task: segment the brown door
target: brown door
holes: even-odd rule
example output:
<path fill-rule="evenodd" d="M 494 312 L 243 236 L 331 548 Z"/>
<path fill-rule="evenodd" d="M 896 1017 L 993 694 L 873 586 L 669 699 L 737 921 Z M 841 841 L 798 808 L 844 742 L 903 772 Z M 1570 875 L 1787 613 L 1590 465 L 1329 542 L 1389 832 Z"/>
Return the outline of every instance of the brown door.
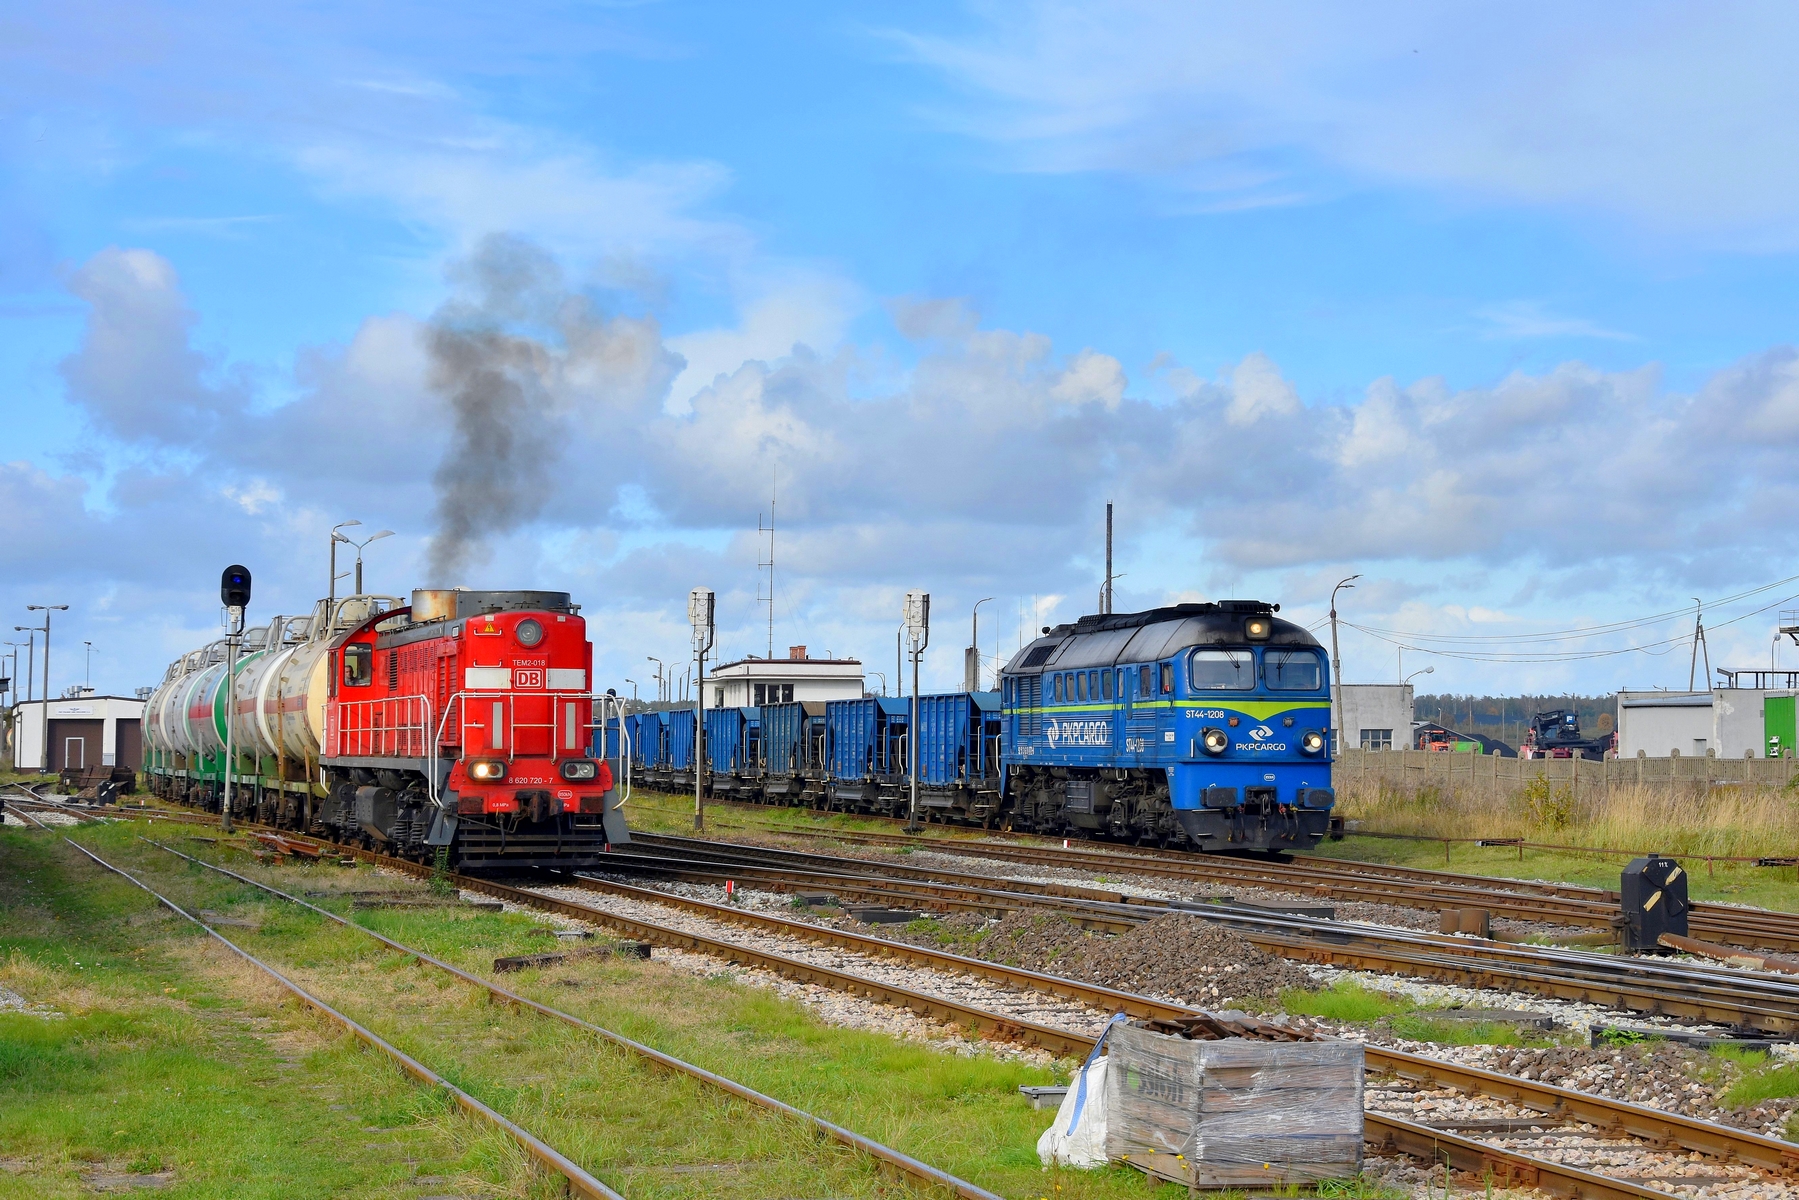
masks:
<path fill-rule="evenodd" d="M 121 719 L 116 720 L 116 740 L 115 765 L 125 767 L 135 771 L 142 768 L 142 736 L 140 719 Z"/>
<path fill-rule="evenodd" d="M 49 723 L 50 770 L 56 772 L 68 767 L 83 767 L 100 764 L 102 756 L 103 721 L 95 719 L 52 719 Z"/>

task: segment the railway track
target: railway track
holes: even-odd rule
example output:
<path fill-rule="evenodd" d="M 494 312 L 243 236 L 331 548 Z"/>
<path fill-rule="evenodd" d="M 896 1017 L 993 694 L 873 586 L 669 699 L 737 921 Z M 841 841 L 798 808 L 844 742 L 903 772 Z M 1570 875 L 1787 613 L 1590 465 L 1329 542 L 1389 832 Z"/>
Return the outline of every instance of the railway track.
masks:
<path fill-rule="evenodd" d="M 1163 901 L 901 865 L 659 835 L 640 835 L 637 844 L 616 854 L 617 871 L 661 879 L 704 883 L 745 882 L 776 891 L 825 891 L 855 895 L 885 903 L 989 912 L 1039 907 L 1060 911 L 1088 926 L 1116 932 L 1173 912 L 1191 912 L 1232 928 L 1262 948 L 1295 960 L 1436 979 L 1469 986 L 1517 991 L 1638 1012 L 1776 1034 L 1799 1033 L 1799 981 L 1791 977 L 1654 958 L 1636 958 L 1512 944 L 1281 913 L 1242 906 Z"/>
<path fill-rule="evenodd" d="M 1590 1143 L 1596 1132 L 1614 1152 L 1662 1153 L 1669 1146 L 1704 1156 L 1739 1175 L 1753 1167 L 1770 1196 L 1785 1190 L 1799 1174 L 1799 1147 L 1760 1135 L 1618 1101 L 1385 1048 L 1366 1047 L 1370 1071 L 1391 1091 L 1395 1083 L 1426 1089 L 1448 1087 L 1541 1114 L 1541 1120 L 1498 1123 L 1546 1130 L 1533 1138 Z M 458 877 L 452 881 L 465 889 L 526 907 L 583 920 L 659 945 L 690 950 L 908 1008 L 979 1029 L 989 1035 L 1036 1044 L 1064 1054 L 1082 1055 L 1093 1045 L 1091 1034 L 1051 1025 L 1025 1023 L 987 1009 L 701 933 L 490 880 Z M 1008 987 L 1044 992 L 1080 1002 L 1099 1012 L 1121 1011 L 1143 1017 L 1188 1015 L 1199 1010 L 1116 990 L 781 917 L 578 875 L 566 881 L 587 891 L 665 907 L 713 921 L 801 939 L 871 957 L 898 959 L 948 974 L 974 975 Z M 1553 1195 L 1586 1198 L 1667 1197 L 1683 1180 L 1631 1179 L 1605 1175 L 1483 1139 L 1385 1112 L 1367 1115 L 1367 1140 L 1378 1148 L 1443 1162 L 1501 1184 L 1531 1186 Z M 358 858 L 419 877 L 431 874 L 421 866 L 355 849 Z M 245 876 L 230 872 L 233 878 L 270 890 Z M 480 987 L 498 987 L 463 973 Z"/>
<path fill-rule="evenodd" d="M 1481 876 L 1308 856 L 1279 862 L 1090 843 L 1066 848 L 1033 835 L 953 833 L 927 837 L 764 825 L 761 831 L 789 836 L 824 839 L 871 846 L 927 846 L 931 851 L 1045 866 L 1267 888 L 1344 901 L 1360 901 L 1434 910 L 1451 907 L 1484 908 L 1496 915 L 1609 930 L 1617 927 L 1622 919 L 1616 892 L 1576 885 Z M 1735 945 L 1799 950 L 1799 914 L 1700 901 L 1691 905 L 1690 926 L 1693 937 Z M 764 806 L 732 801 L 713 801 L 746 818 L 765 810 Z"/>

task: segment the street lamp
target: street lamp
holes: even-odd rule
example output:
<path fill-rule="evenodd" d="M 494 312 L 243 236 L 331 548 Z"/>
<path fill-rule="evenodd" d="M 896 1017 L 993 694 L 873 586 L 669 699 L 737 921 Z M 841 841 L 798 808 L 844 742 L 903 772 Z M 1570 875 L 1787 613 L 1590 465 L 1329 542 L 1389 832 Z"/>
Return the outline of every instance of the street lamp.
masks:
<path fill-rule="evenodd" d="M 86 656 L 85 673 L 84 678 L 86 687 L 91 691 L 91 658 L 93 643 L 89 640 L 84 640 L 84 645 L 86 649 Z"/>
<path fill-rule="evenodd" d="M 1358 573 L 1340 582 L 1332 591 L 1329 611 L 1332 645 L 1332 728 L 1341 742 L 1341 666 L 1338 640 L 1336 599 L 1338 592 L 1347 588 L 1353 589 L 1354 581 L 1363 577 Z"/>
<path fill-rule="evenodd" d="M 633 703 L 636 703 L 638 698 L 637 681 L 627 678 L 623 681 L 630 684 L 633 686 Z"/>
<path fill-rule="evenodd" d="M 980 690 L 981 668 L 978 645 L 978 610 L 981 605 L 994 599 L 992 596 L 976 602 L 971 613 L 971 641 L 965 664 L 965 689 L 971 692 Z"/>
<path fill-rule="evenodd" d="M 49 773 L 50 753 L 48 738 L 48 697 L 50 685 L 51 614 L 55 611 L 67 611 L 69 606 L 65 604 L 52 606 L 36 605 L 27 605 L 28 611 L 41 611 L 45 613 L 45 624 L 42 628 L 46 636 L 46 643 L 43 673 L 43 728 L 42 769 L 43 773 Z"/>
<path fill-rule="evenodd" d="M 394 531 L 390 530 L 382 530 L 359 542 L 349 538 L 340 536 L 345 543 L 356 547 L 357 554 L 354 572 L 355 589 L 353 594 L 359 595 L 363 594 L 362 549 L 374 541 L 393 535 Z"/>
<path fill-rule="evenodd" d="M 886 673 L 879 671 L 871 670 L 867 673 L 880 678 L 882 683 L 881 692 L 883 696 L 887 695 L 888 684 Z"/>
<path fill-rule="evenodd" d="M 655 656 L 646 656 L 647 661 L 655 662 L 658 668 L 656 676 L 659 702 L 668 698 L 663 694 L 664 662 Z"/>
<path fill-rule="evenodd" d="M 1420 674 L 1427 674 L 1434 673 L 1434 666 L 1426 666 L 1428 667 L 1413 672 L 1402 679 L 1402 687 L 1408 684 Z"/>
<path fill-rule="evenodd" d="M 343 536 L 339 531 L 344 528 L 361 525 L 360 520 L 347 520 L 332 527 L 330 538 L 330 554 L 328 600 L 326 615 L 326 634 L 330 633 L 335 620 L 335 586 L 339 576 L 335 569 L 336 546 L 338 542 L 349 542 L 348 538 Z"/>

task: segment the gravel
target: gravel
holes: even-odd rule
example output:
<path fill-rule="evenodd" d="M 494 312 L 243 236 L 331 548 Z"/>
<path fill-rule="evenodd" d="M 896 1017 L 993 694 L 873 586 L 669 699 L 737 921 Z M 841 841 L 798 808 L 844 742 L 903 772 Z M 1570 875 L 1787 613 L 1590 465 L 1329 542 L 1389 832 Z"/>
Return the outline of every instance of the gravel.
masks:
<path fill-rule="evenodd" d="M 1093 935 L 1053 910 L 1023 909 L 993 924 L 971 914 L 960 914 L 932 924 L 936 928 L 880 929 L 881 936 L 997 962 L 1196 1006 L 1218 1007 L 1236 1003 L 1269 1004 L 1286 988 L 1312 989 L 1318 985 L 1303 968 L 1262 951 L 1237 933 L 1188 913 L 1162 916 L 1116 936 Z M 845 920 L 844 927 L 866 928 Z"/>

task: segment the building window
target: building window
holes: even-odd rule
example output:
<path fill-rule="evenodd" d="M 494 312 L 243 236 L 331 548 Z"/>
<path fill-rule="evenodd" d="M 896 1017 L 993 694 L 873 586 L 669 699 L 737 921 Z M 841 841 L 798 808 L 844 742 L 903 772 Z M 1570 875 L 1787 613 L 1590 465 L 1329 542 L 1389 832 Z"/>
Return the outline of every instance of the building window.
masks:
<path fill-rule="evenodd" d="M 794 696 L 794 685 L 790 684 L 780 685 L 783 704 L 793 702 Z"/>
<path fill-rule="evenodd" d="M 763 706 L 767 701 L 766 693 L 767 689 L 765 684 L 755 684 L 753 690 L 754 698 L 753 702 L 755 706 Z"/>
<path fill-rule="evenodd" d="M 1392 750 L 1392 729 L 1365 729 L 1360 730 L 1359 740 L 1360 748 L 1366 750 Z"/>

